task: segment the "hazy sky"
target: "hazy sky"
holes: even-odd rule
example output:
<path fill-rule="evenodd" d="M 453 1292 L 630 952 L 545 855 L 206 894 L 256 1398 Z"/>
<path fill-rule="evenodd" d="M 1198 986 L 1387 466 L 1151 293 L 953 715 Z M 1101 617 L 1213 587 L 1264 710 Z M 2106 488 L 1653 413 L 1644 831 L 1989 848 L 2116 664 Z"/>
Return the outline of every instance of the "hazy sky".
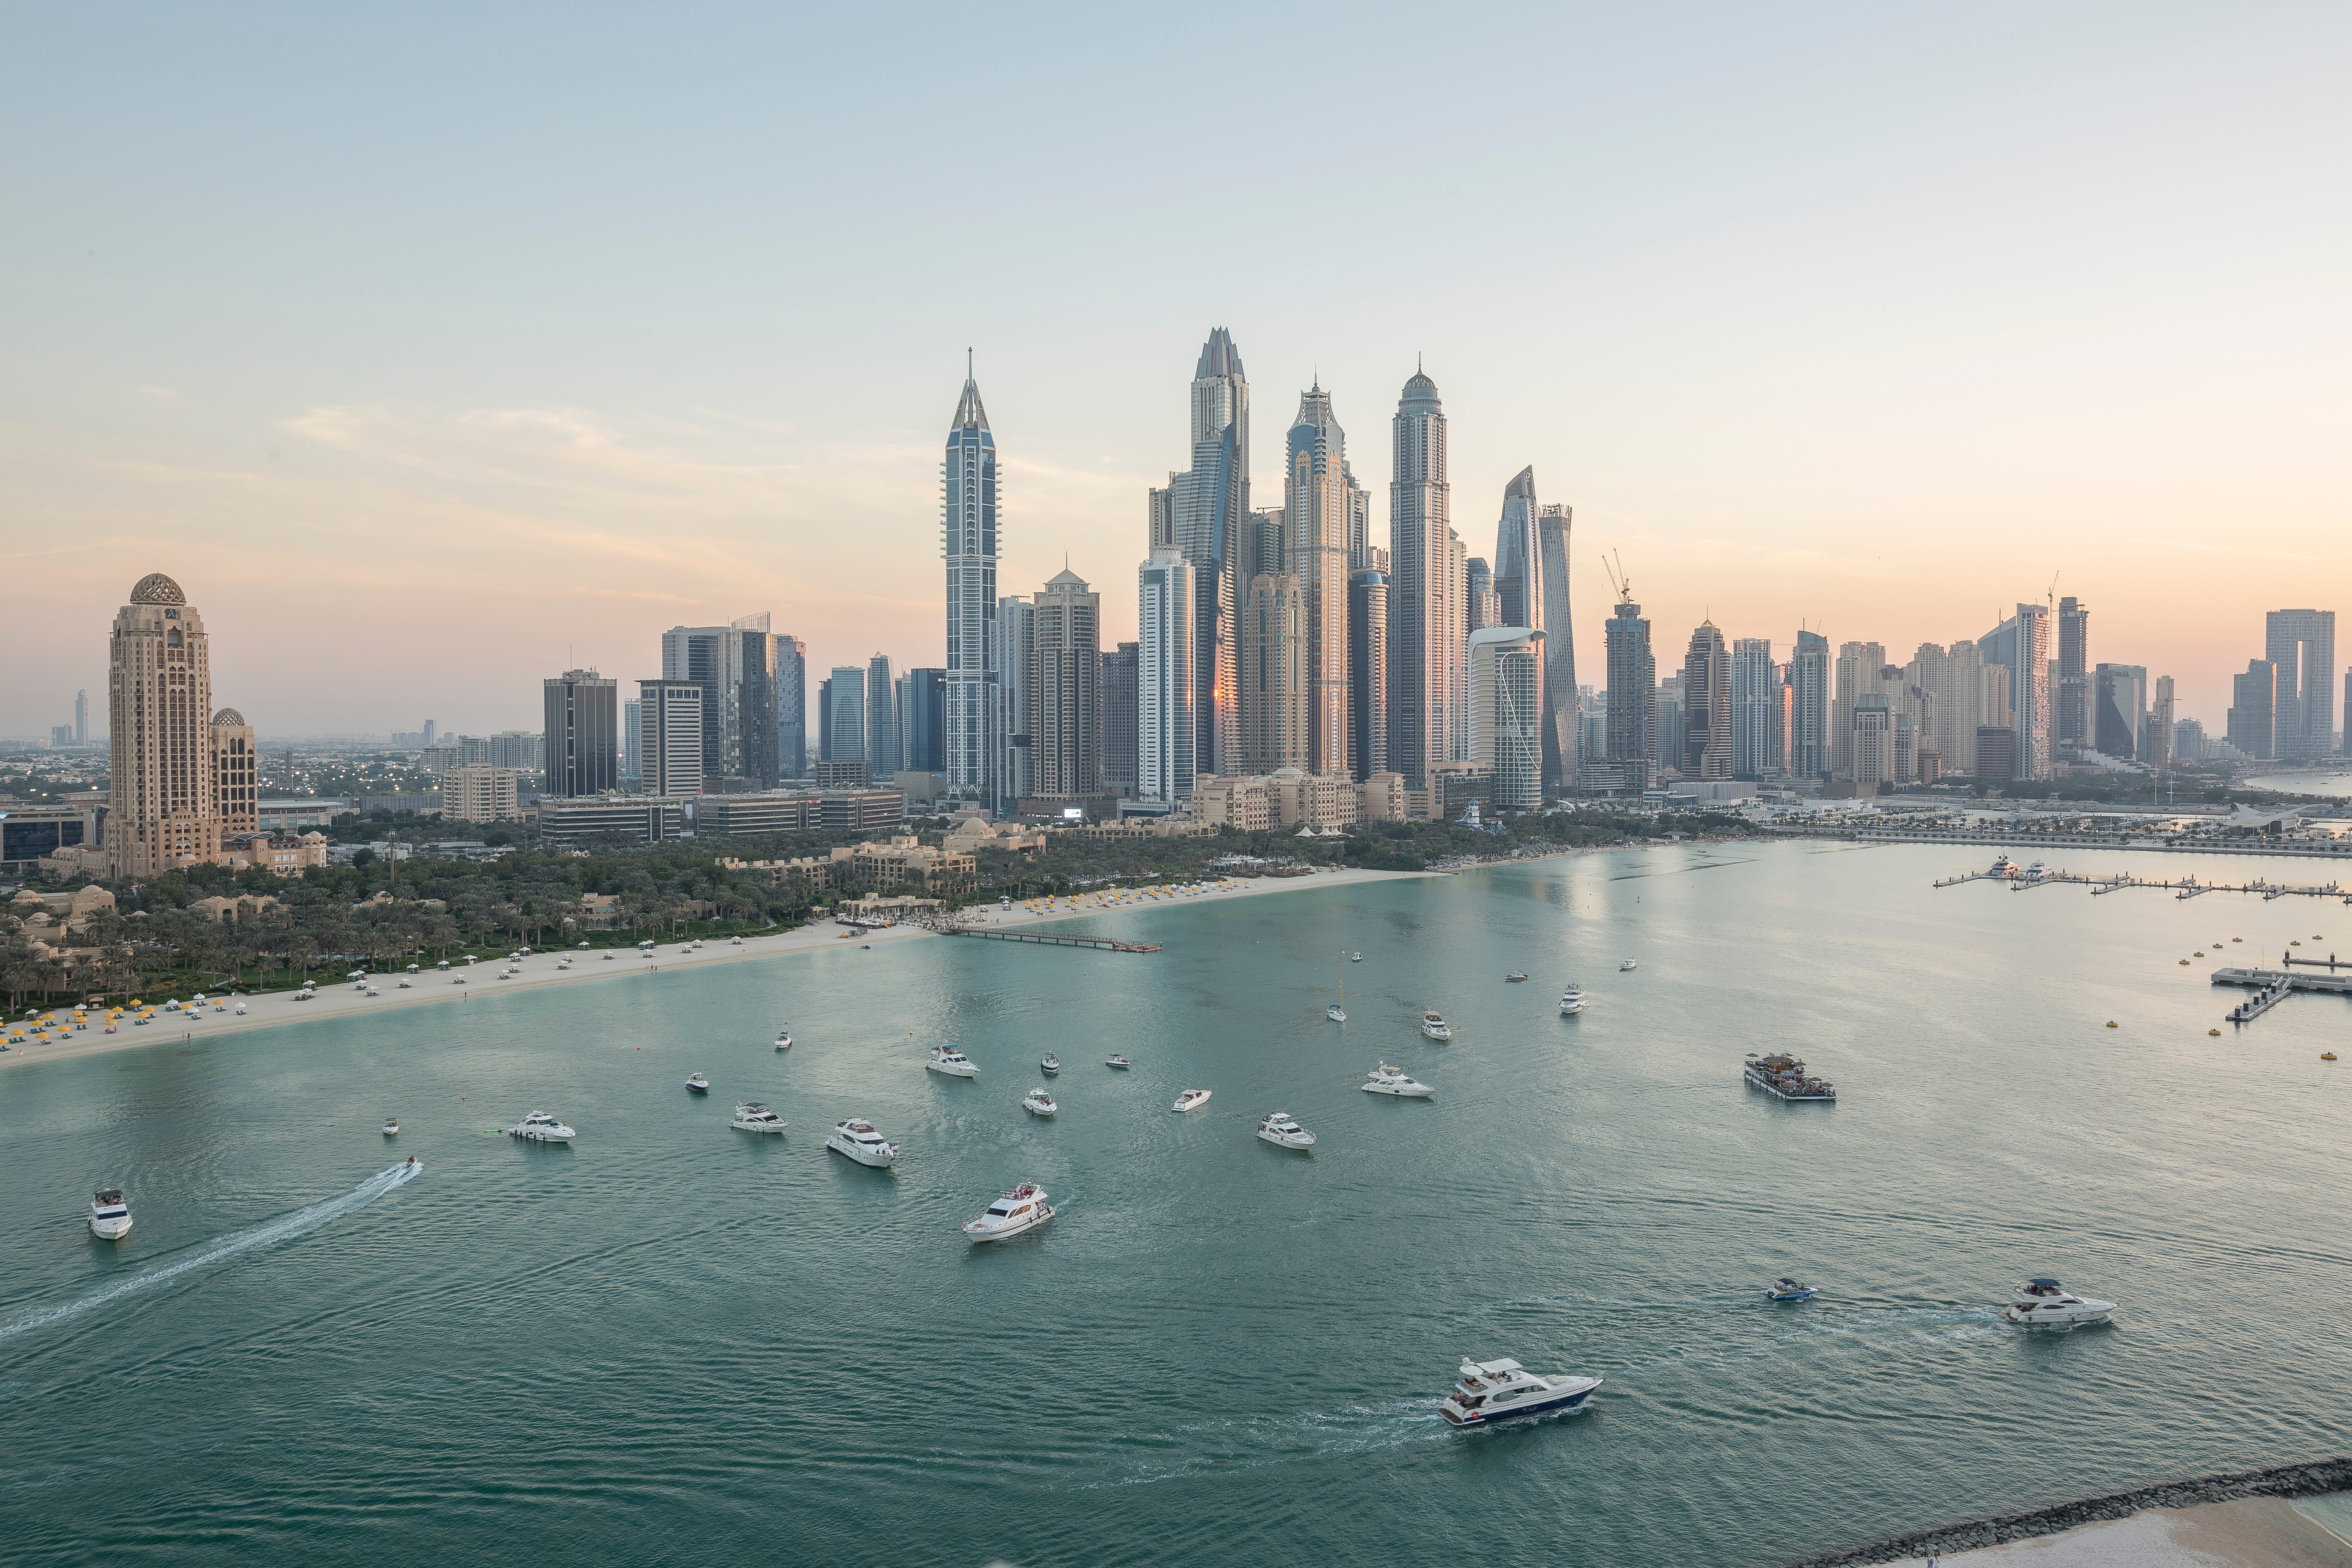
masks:
<path fill-rule="evenodd" d="M 0 110 L 0 559 L 7 565 L 0 733 L 45 733 L 85 685 L 102 710 L 108 622 L 142 573 L 175 575 L 213 633 L 215 693 L 267 733 L 537 725 L 541 679 L 575 661 L 625 679 L 657 673 L 659 631 L 763 610 L 810 644 L 811 663 L 942 660 L 937 464 L 970 345 L 1007 471 L 1005 592 L 1032 591 L 1067 559 L 1106 594 L 1106 638 L 1131 636 L 1149 487 L 1185 462 L 1186 383 L 1209 327 L 1232 328 L 1252 379 L 1258 504 L 1277 504 L 1281 433 L 1319 370 L 1384 532 L 1394 399 L 1421 353 L 1451 416 L 1454 520 L 1473 554 L 1491 554 L 1504 483 L 1532 462 L 1541 500 L 1574 505 L 1579 665 L 1598 679 L 1604 550 L 1621 552 L 1670 668 L 1699 618 L 1786 647 L 1800 620 L 1890 649 L 1975 636 L 2052 580 L 2092 606 L 2092 656 L 2179 677 L 2184 711 L 2216 727 L 2268 607 L 2338 608 L 2352 657 L 2352 10 L 2341 5 L 2187 6 L 925 7 L 14 7 Z"/>

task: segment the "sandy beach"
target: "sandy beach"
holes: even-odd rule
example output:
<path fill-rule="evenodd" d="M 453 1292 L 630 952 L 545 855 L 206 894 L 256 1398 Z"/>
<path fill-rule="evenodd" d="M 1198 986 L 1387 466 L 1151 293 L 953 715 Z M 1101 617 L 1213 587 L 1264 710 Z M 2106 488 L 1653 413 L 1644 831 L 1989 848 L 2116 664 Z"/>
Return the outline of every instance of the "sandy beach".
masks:
<path fill-rule="evenodd" d="M 2352 1568 L 2352 1548 L 2313 1516 L 2334 1500 L 2325 1498 L 2297 1501 L 2265 1496 L 2205 1504 L 2183 1509 L 2151 1509 L 2125 1519 L 2086 1524 L 2063 1532 L 1938 1557 L 1940 1568 Z M 1928 1560 L 1914 1557 L 1901 1561 L 1917 1565 Z"/>
<path fill-rule="evenodd" d="M 160 996 L 145 998 L 158 1011 L 154 1022 L 136 1026 L 126 1018 L 110 1036 L 98 1018 L 64 1039 L 25 1040 L 0 1053 L 0 1070 L 189 1038 L 215 1037 L 289 1024 L 465 999 L 488 991 L 501 994 L 692 967 L 773 959 L 837 946 L 944 939 L 913 924 L 853 931 L 826 921 L 787 931 L 709 940 L 697 952 L 676 941 L 658 943 L 650 955 L 635 949 L 535 950 L 512 978 L 501 977 L 505 955 L 487 950 L 472 966 L 455 962 L 446 973 L 426 962 L 416 974 L 385 974 L 372 981 L 378 994 L 372 996 L 338 974 L 318 974 L 314 997 L 299 1003 L 290 990 L 247 995 L 243 1016 L 205 1005 L 198 1015 L 163 1014 Z M 1201 903 L 1444 873 L 1342 868 L 1291 878 L 1268 877 L 1090 892 L 959 910 L 964 922 L 1003 930 L 1121 910 Z M 69 1005 L 44 1010 L 69 1017 Z"/>

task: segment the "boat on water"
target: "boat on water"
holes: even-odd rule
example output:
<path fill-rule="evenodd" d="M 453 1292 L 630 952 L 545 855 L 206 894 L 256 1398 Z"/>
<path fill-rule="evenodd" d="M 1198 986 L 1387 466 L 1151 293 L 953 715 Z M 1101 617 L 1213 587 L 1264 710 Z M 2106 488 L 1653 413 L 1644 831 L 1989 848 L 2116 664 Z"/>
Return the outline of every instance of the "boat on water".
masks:
<path fill-rule="evenodd" d="M 773 1048 L 777 1051 L 784 1051 L 791 1048 L 793 1042 L 792 1035 L 786 1030 L 779 1033 L 775 1039 Z"/>
<path fill-rule="evenodd" d="M 2074 1326 L 2107 1321 L 2116 1303 L 2082 1297 L 2065 1290 L 2054 1278 L 2036 1277 L 2019 1286 L 2000 1315 L 2008 1322 L 2027 1326 Z"/>
<path fill-rule="evenodd" d="M 1197 1109 L 1210 1100 L 1213 1091 L 1206 1089 L 1187 1089 L 1179 1094 L 1171 1109 L 1177 1113 L 1185 1113 Z"/>
<path fill-rule="evenodd" d="M 1630 972 L 1637 969 L 1637 961 L 1633 958 L 1629 957 L 1621 962 L 1620 972 Z"/>
<path fill-rule="evenodd" d="M 690 1091 L 700 1094 L 708 1094 L 710 1086 L 707 1077 L 698 1071 L 690 1074 L 683 1085 Z"/>
<path fill-rule="evenodd" d="M 1760 1089 L 1786 1101 L 1834 1102 L 1836 1096 L 1833 1084 L 1825 1079 L 1807 1075 L 1804 1061 L 1781 1052 L 1763 1057 L 1751 1052 L 1744 1061 L 1743 1079 L 1749 1086 Z"/>
<path fill-rule="evenodd" d="M 397 1118 L 387 1118 L 383 1124 L 383 1135 L 386 1137 L 396 1137 L 400 1129 Z"/>
<path fill-rule="evenodd" d="M 2026 867 L 2023 875 L 2029 880 L 2040 879 L 2046 875 L 2047 868 L 2045 863 L 2040 860 L 2036 860 Z"/>
<path fill-rule="evenodd" d="M 1112 1055 L 1106 1059 L 1105 1065 L 1109 1068 L 1122 1069 L 1129 1068 L 1131 1065 L 1128 1058 L 1122 1055 Z"/>
<path fill-rule="evenodd" d="M 1354 952 L 1350 953 L 1349 962 L 1354 963 L 1359 963 L 1363 962 L 1363 954 L 1360 952 Z"/>
<path fill-rule="evenodd" d="M 1585 1005 L 1584 994 L 1579 984 L 1570 982 L 1564 989 L 1560 999 L 1559 1009 L 1562 1014 L 1570 1015 L 1582 1012 Z"/>
<path fill-rule="evenodd" d="M 840 1121 L 826 1141 L 825 1146 L 863 1164 L 875 1167 L 891 1166 L 899 1156 L 898 1146 L 883 1139 L 871 1123 L 862 1119 L 851 1118 Z"/>
<path fill-rule="evenodd" d="M 503 1130 L 509 1135 L 525 1141 L 568 1145 L 576 1134 L 572 1129 L 554 1116 L 534 1111 L 519 1122 Z"/>
<path fill-rule="evenodd" d="M 132 1226 L 131 1215 L 121 1189 L 105 1188 L 95 1192 L 91 1202 L 89 1224 L 93 1235 L 102 1239 L 119 1239 L 129 1233 Z"/>
<path fill-rule="evenodd" d="M 1049 1118 L 1055 1116 L 1058 1108 L 1055 1101 L 1041 1088 L 1030 1090 L 1024 1098 L 1021 1103 L 1024 1110 L 1035 1116 Z"/>
<path fill-rule="evenodd" d="M 736 1106 L 730 1123 L 732 1129 L 761 1133 L 783 1133 L 786 1130 L 788 1123 L 765 1105 L 746 1101 Z"/>
<path fill-rule="evenodd" d="M 1337 1023 L 1346 1023 L 1348 1015 L 1337 1002 L 1327 1005 L 1326 1016 L 1328 1020 Z"/>
<path fill-rule="evenodd" d="M 1361 1087 L 1365 1091 L 1404 1098 L 1427 1098 L 1433 1095 L 1433 1088 L 1415 1080 L 1398 1068 L 1383 1063 L 1377 1066 Z"/>
<path fill-rule="evenodd" d="M 1031 1182 L 1024 1182 L 992 1204 L 982 1215 L 963 1222 L 961 1229 L 972 1242 L 992 1242 L 1004 1239 L 1039 1226 L 1055 1217 L 1045 1190 Z"/>
<path fill-rule="evenodd" d="M 926 1065 L 929 1069 L 944 1075 L 970 1079 L 977 1076 L 980 1069 L 957 1047 L 952 1045 L 934 1047 Z"/>
<path fill-rule="evenodd" d="M 1055 1075 L 1062 1069 L 1057 1056 L 1049 1053 L 1041 1059 L 1040 1067 L 1042 1071 L 1048 1075 Z"/>
<path fill-rule="evenodd" d="M 1817 1292 L 1814 1288 L 1785 1276 L 1763 1290 L 1766 1297 L 1773 1302 L 1801 1302 L 1811 1300 Z"/>
<path fill-rule="evenodd" d="M 2015 863 L 2004 853 L 1999 854 L 1990 868 L 1990 874 L 1998 876 L 2007 876 L 2015 870 Z"/>
<path fill-rule="evenodd" d="M 1436 1011 L 1425 1011 L 1422 1016 L 1420 1026 L 1421 1032 L 1424 1037 L 1433 1040 L 1450 1040 L 1452 1034 L 1451 1027 Z"/>
<path fill-rule="evenodd" d="M 1460 1364 L 1458 1384 L 1439 1408 L 1442 1417 L 1457 1427 L 1489 1426 L 1509 1419 L 1580 1408 L 1604 1380 L 1599 1377 L 1569 1375 L 1545 1376 L 1530 1373 L 1517 1360 L 1504 1359 L 1480 1363 L 1465 1358 Z"/>
<path fill-rule="evenodd" d="M 1262 1120 L 1255 1133 L 1259 1139 L 1284 1148 L 1303 1151 L 1312 1149 L 1316 1137 L 1284 1111 L 1276 1110 Z"/>
<path fill-rule="evenodd" d="M 1503 977 L 1507 983 L 1522 983 L 1528 979 L 1528 975 L 1524 972 L 1509 972 Z"/>

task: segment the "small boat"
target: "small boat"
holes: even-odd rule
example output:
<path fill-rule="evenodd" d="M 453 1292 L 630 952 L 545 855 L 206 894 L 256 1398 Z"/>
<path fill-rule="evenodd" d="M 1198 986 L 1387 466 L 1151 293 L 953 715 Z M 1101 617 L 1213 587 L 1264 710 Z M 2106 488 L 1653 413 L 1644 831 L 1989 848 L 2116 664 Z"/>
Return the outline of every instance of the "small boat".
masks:
<path fill-rule="evenodd" d="M 1772 1286 L 1766 1288 L 1764 1293 L 1769 1300 L 1776 1302 L 1800 1302 L 1811 1300 L 1817 1294 L 1814 1288 L 1783 1276 Z"/>
<path fill-rule="evenodd" d="M 1260 1139 L 1285 1148 L 1302 1151 L 1311 1149 L 1315 1142 L 1315 1136 L 1285 1112 L 1276 1110 L 1261 1121 L 1255 1135 Z"/>
<path fill-rule="evenodd" d="M 736 1107 L 730 1125 L 734 1129 L 761 1133 L 783 1133 L 788 1123 L 770 1109 L 759 1103 L 744 1102 Z"/>
<path fill-rule="evenodd" d="M 1584 995 L 1579 984 L 1571 983 L 1564 988 L 1559 1008 L 1563 1015 L 1580 1013 L 1584 1006 Z"/>
<path fill-rule="evenodd" d="M 1634 970 L 1637 966 L 1636 960 L 1629 957 L 1621 962 L 1620 972 L 1629 972 Z"/>
<path fill-rule="evenodd" d="M 92 1199 L 89 1224 L 93 1234 L 102 1239 L 119 1239 L 129 1233 L 133 1221 L 121 1189 L 106 1188 L 95 1193 Z"/>
<path fill-rule="evenodd" d="M 780 1031 L 774 1042 L 773 1049 L 780 1052 L 790 1049 L 793 1039 L 788 1031 Z"/>
<path fill-rule="evenodd" d="M 383 1122 L 382 1131 L 384 1137 L 396 1137 L 400 1129 L 397 1118 L 387 1118 Z"/>
<path fill-rule="evenodd" d="M 1355 952 L 1350 954 L 1349 962 L 1354 963 L 1359 963 L 1363 962 L 1363 954 L 1360 952 Z"/>
<path fill-rule="evenodd" d="M 1404 1098 L 1427 1098 L 1433 1095 L 1433 1089 L 1409 1077 L 1400 1069 L 1383 1063 L 1377 1066 L 1361 1088 L 1366 1091 Z"/>
<path fill-rule="evenodd" d="M 826 1141 L 825 1146 L 863 1164 L 875 1167 L 887 1167 L 894 1163 L 899 1154 L 898 1146 L 884 1140 L 868 1121 L 852 1118 L 840 1121 Z"/>
<path fill-rule="evenodd" d="M 1128 1058 L 1122 1055 L 1112 1055 L 1106 1059 L 1106 1066 L 1113 1068 L 1125 1069 L 1129 1068 L 1131 1064 Z"/>
<path fill-rule="evenodd" d="M 991 1242 L 1004 1239 L 1045 1224 L 1055 1216 L 1045 1192 L 1032 1182 L 1024 1182 L 992 1203 L 982 1215 L 963 1222 L 961 1229 L 973 1242 Z"/>
<path fill-rule="evenodd" d="M 1422 1016 L 1420 1026 L 1422 1034 L 1430 1039 L 1442 1041 L 1450 1040 L 1452 1032 L 1450 1026 L 1437 1012 L 1426 1010 Z"/>
<path fill-rule="evenodd" d="M 533 1112 L 520 1122 L 504 1130 L 508 1134 L 526 1141 L 568 1145 L 575 1135 L 575 1131 L 555 1117 L 545 1113 Z"/>
<path fill-rule="evenodd" d="M 955 1046 L 943 1046 L 933 1049 L 926 1066 L 928 1069 L 945 1075 L 969 1079 L 976 1077 L 980 1069 Z"/>
<path fill-rule="evenodd" d="M 1047 1075 L 1056 1075 L 1061 1069 L 1061 1065 L 1056 1056 L 1049 1053 L 1040 1060 L 1041 1070 Z"/>
<path fill-rule="evenodd" d="M 1578 1408 L 1604 1380 L 1597 1376 L 1541 1376 L 1528 1373 L 1516 1361 L 1507 1358 L 1479 1363 L 1464 1358 L 1456 1387 L 1440 1406 L 1441 1416 L 1455 1426 L 1482 1426 L 1507 1419 Z"/>
<path fill-rule="evenodd" d="M 1523 983 L 1529 977 L 1525 972 L 1512 972 L 1506 974 L 1504 978 L 1507 983 Z"/>
<path fill-rule="evenodd" d="M 1347 1015 L 1342 1007 L 1336 1002 L 1326 1006 L 1326 1016 L 1329 1021 L 1337 1023 L 1346 1023 Z"/>
<path fill-rule="evenodd" d="M 2072 1326 L 2106 1321 L 2116 1305 L 2111 1302 L 2084 1298 L 2065 1291 L 2054 1278 L 2038 1277 L 2019 1287 L 2000 1315 L 2009 1322 L 2028 1326 Z"/>
<path fill-rule="evenodd" d="M 684 1087 L 695 1093 L 705 1094 L 709 1092 L 710 1086 L 705 1075 L 699 1072 L 693 1072 L 685 1081 Z"/>
<path fill-rule="evenodd" d="M 1058 1108 L 1055 1101 L 1041 1088 L 1030 1090 L 1024 1098 L 1021 1103 L 1024 1110 L 1036 1116 L 1050 1118 L 1055 1115 Z"/>
<path fill-rule="evenodd" d="M 2334 1061 L 2338 1059 L 2337 1054 L 2332 1051 L 2321 1053 L 2320 1059 L 2326 1061 Z"/>
<path fill-rule="evenodd" d="M 1171 1109 L 1177 1113 L 1185 1113 L 1197 1109 L 1210 1100 L 1213 1091 L 1206 1089 L 1187 1089 L 1180 1093 Z"/>

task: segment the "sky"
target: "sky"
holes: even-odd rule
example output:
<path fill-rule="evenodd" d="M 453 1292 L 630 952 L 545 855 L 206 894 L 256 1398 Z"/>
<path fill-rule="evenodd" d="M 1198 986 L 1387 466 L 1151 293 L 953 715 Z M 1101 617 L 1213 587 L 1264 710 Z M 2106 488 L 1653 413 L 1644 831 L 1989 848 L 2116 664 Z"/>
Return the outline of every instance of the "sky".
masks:
<path fill-rule="evenodd" d="M 177 578 L 211 632 L 215 695 L 268 734 L 536 727 L 542 678 L 578 664 L 628 680 L 658 673 L 659 632 L 765 610 L 827 666 L 943 661 L 938 464 L 970 348 L 1005 470 L 1003 593 L 1032 592 L 1066 562 L 1104 594 L 1106 642 L 1131 637 L 1150 488 L 1186 463 L 1186 384 L 1209 329 L 1232 329 L 1252 381 L 1256 504 L 1278 504 L 1281 437 L 1310 380 L 1328 387 L 1384 537 L 1395 399 L 1419 357 L 1450 416 L 1453 520 L 1472 554 L 1491 556 L 1504 484 L 1532 463 L 1540 500 L 1574 507 L 1573 609 L 1580 669 L 1598 680 L 1609 557 L 1621 558 L 1669 670 L 1699 620 L 1786 648 L 1800 625 L 1909 651 L 1983 633 L 2020 601 L 2074 594 L 2091 607 L 2090 657 L 2177 677 L 2182 711 L 2215 729 L 2271 607 L 2352 608 L 2352 10 L 2340 5 L 794 7 L 46 5 L 13 9 L 0 112 L 0 735 L 46 734 L 84 687 L 102 712 L 108 624 L 142 574 Z"/>

